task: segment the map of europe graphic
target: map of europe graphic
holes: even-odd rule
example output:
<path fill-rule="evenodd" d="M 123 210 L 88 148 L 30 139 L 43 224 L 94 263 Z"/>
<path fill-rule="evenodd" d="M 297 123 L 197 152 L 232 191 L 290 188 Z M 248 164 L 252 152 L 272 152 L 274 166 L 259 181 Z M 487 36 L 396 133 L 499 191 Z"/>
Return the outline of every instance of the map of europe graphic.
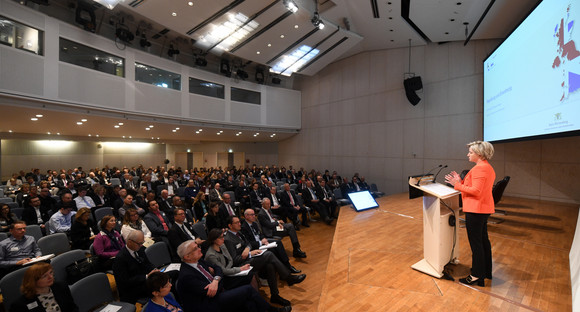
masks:
<path fill-rule="evenodd" d="M 563 71 L 563 80 L 561 84 L 563 91 L 560 101 L 564 101 L 570 93 L 572 93 L 580 88 L 580 73 L 573 72 L 566 69 L 566 63 L 574 60 L 580 56 L 580 51 L 577 50 L 575 42 L 572 38 L 573 38 L 575 22 L 574 19 L 570 20 L 570 5 L 567 8 L 565 17 L 561 18 L 560 23 L 556 25 L 554 32 L 554 36 L 557 40 L 557 55 L 553 61 L 552 68 L 561 68 Z"/>

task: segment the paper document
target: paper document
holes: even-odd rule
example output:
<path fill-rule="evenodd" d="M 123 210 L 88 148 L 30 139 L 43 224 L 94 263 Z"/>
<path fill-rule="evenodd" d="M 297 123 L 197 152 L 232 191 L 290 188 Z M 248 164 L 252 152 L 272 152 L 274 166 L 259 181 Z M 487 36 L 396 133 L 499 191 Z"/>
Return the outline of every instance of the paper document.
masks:
<path fill-rule="evenodd" d="M 266 245 L 263 245 L 258 248 L 261 250 L 263 250 L 277 247 L 277 243 L 276 242 L 272 242 Z"/>
<path fill-rule="evenodd" d="M 252 269 L 254 267 L 250 266 L 251 267 L 247 270 L 240 271 L 240 272 L 233 275 L 231 276 L 247 276 Z"/>
<path fill-rule="evenodd" d="M 446 197 L 446 196 L 459 193 L 458 191 L 450 187 L 438 183 L 435 183 L 431 184 L 421 185 L 421 189 L 422 188 L 433 193 L 438 195 L 440 197 Z"/>
<path fill-rule="evenodd" d="M 162 272 L 175 271 L 179 271 L 181 266 L 181 263 L 172 263 L 168 265 Z"/>
<path fill-rule="evenodd" d="M 97 311 L 102 312 L 114 312 L 118 311 L 122 309 L 122 306 L 120 306 L 112 304 L 108 304 L 105 307 Z"/>
<path fill-rule="evenodd" d="M 29 262 L 28 262 L 23 265 L 28 265 L 43 261 L 54 258 L 55 256 L 54 254 L 50 254 L 48 255 L 42 256 L 35 258 L 34 258 Z"/>

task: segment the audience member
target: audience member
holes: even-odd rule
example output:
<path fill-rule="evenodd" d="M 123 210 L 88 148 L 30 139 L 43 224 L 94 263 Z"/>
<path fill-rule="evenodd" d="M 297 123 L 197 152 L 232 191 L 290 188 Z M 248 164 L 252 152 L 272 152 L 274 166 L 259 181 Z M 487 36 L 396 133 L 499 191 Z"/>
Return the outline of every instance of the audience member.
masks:
<path fill-rule="evenodd" d="M 37 197 L 33 198 L 29 198 L 25 203 L 25 207 L 22 212 L 22 221 L 26 222 L 27 225 L 39 225 L 44 234 L 45 232 L 45 224 L 49 219 L 49 209 L 42 206 L 40 198 Z"/>
<path fill-rule="evenodd" d="M 30 311 L 47 312 L 55 311 L 78 312 L 79 310 L 73 298 L 68 285 L 59 283 L 54 281 L 54 273 L 51 265 L 47 263 L 37 263 L 28 268 L 24 274 L 21 289 L 22 296 L 15 301 L 11 306 L 9 311 L 14 312 L 26 312 Z"/>
<path fill-rule="evenodd" d="M 60 233 L 65 233 L 70 234 L 70 230 L 72 225 L 72 218 L 76 213 L 76 211 L 72 211 L 72 208 L 63 206 L 63 207 L 59 209 L 56 213 L 52 215 L 48 223 L 49 225 L 49 234 Z"/>
<path fill-rule="evenodd" d="M 75 249 L 89 250 L 89 249 L 95 238 L 97 233 L 99 232 L 95 224 L 91 218 L 91 212 L 89 208 L 83 207 L 76 213 L 74 217 L 74 221 L 71 227 L 70 235 L 72 243 L 72 248 Z"/>
<path fill-rule="evenodd" d="M 96 207 L 96 205 L 92 198 L 89 196 L 87 196 L 87 191 L 86 187 L 80 187 L 77 191 L 78 197 L 74 198 L 74 202 L 75 202 L 77 208 L 82 207 L 86 207 L 92 209 Z"/>
<path fill-rule="evenodd" d="M 6 274 L 16 269 L 29 262 L 34 258 L 42 255 L 41 251 L 38 246 L 34 237 L 26 235 L 26 224 L 22 221 L 15 221 L 10 227 L 10 234 L 12 235 L 0 242 L 0 278 Z"/>
<path fill-rule="evenodd" d="M 206 203 L 206 197 L 205 193 L 200 191 L 195 198 L 193 204 L 193 209 L 195 217 L 197 221 L 201 221 L 205 219 L 207 214 L 208 214 L 208 210 L 205 201 Z"/>
<path fill-rule="evenodd" d="M 148 275 L 146 282 L 147 289 L 151 297 L 144 311 L 142 312 L 180 312 L 184 311 L 179 304 L 171 294 L 170 292 L 173 285 L 172 285 L 170 277 L 166 274 L 161 272 L 154 272 Z"/>
<path fill-rule="evenodd" d="M 149 213 L 146 214 L 144 218 L 144 222 L 151 232 L 152 236 L 155 241 L 163 241 L 170 245 L 167 239 L 167 234 L 171 225 L 165 213 L 159 210 L 159 206 L 155 200 L 149 201 Z"/>
<path fill-rule="evenodd" d="M 101 231 L 96 236 L 93 244 L 94 254 L 99 257 L 99 268 L 104 271 L 112 268 L 113 259 L 125 245 L 125 243 L 119 232 L 114 228 L 117 226 L 115 217 L 111 215 L 107 215 L 101 219 L 100 224 Z"/>
<path fill-rule="evenodd" d="M 211 202 L 209 211 L 206 216 L 206 228 L 208 232 L 215 228 L 226 229 L 227 225 L 226 221 L 228 216 L 224 217 L 221 213 L 220 215 L 219 209 L 218 202 Z"/>
<path fill-rule="evenodd" d="M 133 231 L 137 230 L 141 231 L 144 235 L 144 239 L 145 241 L 143 245 L 146 247 L 148 247 L 154 243 L 151 232 L 145 223 L 141 218 L 135 208 L 128 208 L 123 218 L 123 223 L 121 229 L 121 234 L 123 238 L 127 241 L 129 233 Z"/>
<path fill-rule="evenodd" d="M 270 200 L 265 197 L 262 203 L 262 208 L 258 214 L 258 220 L 262 227 L 263 232 L 265 236 L 271 238 L 274 236 L 281 236 L 279 237 L 289 236 L 291 240 L 293 247 L 293 256 L 297 258 L 305 258 L 306 254 L 300 249 L 300 244 L 293 224 L 287 223 L 281 220 L 279 220 L 277 216 L 272 213 Z"/>

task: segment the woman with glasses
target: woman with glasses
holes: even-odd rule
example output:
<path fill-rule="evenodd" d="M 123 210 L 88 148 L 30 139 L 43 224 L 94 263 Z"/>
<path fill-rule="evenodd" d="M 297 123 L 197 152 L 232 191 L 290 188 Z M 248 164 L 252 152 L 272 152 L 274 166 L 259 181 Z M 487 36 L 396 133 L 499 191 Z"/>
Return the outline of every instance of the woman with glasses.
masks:
<path fill-rule="evenodd" d="M 180 305 L 170 293 L 172 284 L 168 275 L 161 272 L 152 272 L 148 277 L 146 281 L 146 285 L 151 294 L 151 298 L 143 312 L 182 312 L 183 310 Z"/>
<path fill-rule="evenodd" d="M 145 239 L 144 247 L 148 247 L 154 243 L 151 232 L 145 223 L 139 215 L 137 210 L 134 208 L 129 208 L 126 212 L 123 219 L 123 224 L 121 230 L 121 234 L 125 241 L 129 238 L 128 237 L 129 233 L 135 230 L 139 230 L 143 232 Z"/>

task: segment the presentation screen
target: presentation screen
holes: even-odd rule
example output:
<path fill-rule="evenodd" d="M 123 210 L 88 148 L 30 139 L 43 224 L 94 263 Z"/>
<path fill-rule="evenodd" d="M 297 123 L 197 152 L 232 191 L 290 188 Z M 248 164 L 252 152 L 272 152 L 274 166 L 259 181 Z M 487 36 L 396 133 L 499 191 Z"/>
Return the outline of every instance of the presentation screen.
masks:
<path fill-rule="evenodd" d="M 353 205 L 356 211 L 360 211 L 373 208 L 377 208 L 379 206 L 378 204 L 372 196 L 369 191 L 362 191 L 360 192 L 348 193 L 349 198 Z"/>
<path fill-rule="evenodd" d="M 580 0 L 543 0 L 526 18 L 484 62 L 483 134 L 484 140 L 495 142 L 544 138 L 561 136 L 580 135 L 580 24 Z"/>

